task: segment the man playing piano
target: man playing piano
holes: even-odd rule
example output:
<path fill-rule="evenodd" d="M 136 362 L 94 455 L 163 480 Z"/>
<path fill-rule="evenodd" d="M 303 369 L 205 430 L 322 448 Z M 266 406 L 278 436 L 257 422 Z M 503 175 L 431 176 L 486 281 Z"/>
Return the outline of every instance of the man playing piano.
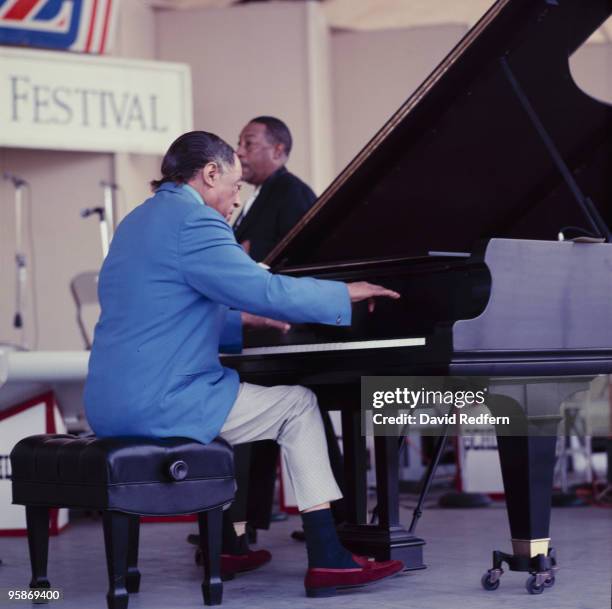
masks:
<path fill-rule="evenodd" d="M 240 161 L 230 146 L 214 135 L 200 131 L 183 134 L 171 145 L 162 162 L 162 180 L 152 182 L 155 194 L 125 217 L 118 228 L 98 279 L 101 313 L 95 332 L 84 396 L 89 423 L 98 436 L 132 435 L 154 437 L 184 436 L 206 443 L 219 435 L 233 444 L 273 438 L 278 442 L 293 483 L 305 530 L 308 558 L 305 586 L 308 596 L 328 596 L 340 589 L 376 582 L 403 570 L 401 561 L 369 562 L 348 552 L 339 542 L 328 503 L 341 497 L 329 463 L 323 426 L 316 398 L 308 389 L 296 386 L 263 387 L 240 382 L 237 373 L 220 365 L 218 350 L 240 350 L 243 323 L 287 326 L 274 321 L 350 325 L 352 302 L 368 300 L 372 309 L 375 297 L 400 298 L 396 292 L 365 282 L 345 283 L 275 275 L 258 266 L 237 243 L 227 220 L 238 200 L 241 176 Z"/>

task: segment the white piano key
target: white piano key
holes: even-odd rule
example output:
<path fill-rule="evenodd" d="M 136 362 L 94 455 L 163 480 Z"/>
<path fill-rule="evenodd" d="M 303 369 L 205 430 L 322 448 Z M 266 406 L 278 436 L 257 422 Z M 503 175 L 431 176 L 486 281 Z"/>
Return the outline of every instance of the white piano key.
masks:
<path fill-rule="evenodd" d="M 350 341 L 338 343 L 325 343 L 303 344 L 273 346 L 246 348 L 239 354 L 230 354 L 224 355 L 224 358 L 249 356 L 254 355 L 267 355 L 323 352 L 353 350 L 414 347 L 426 345 L 426 339 L 423 337 L 397 339 Z"/>

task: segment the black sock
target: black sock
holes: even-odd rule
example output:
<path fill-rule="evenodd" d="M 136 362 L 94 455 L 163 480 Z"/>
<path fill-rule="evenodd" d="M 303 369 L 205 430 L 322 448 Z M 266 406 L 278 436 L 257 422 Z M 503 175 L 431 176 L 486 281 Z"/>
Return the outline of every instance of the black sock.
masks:
<path fill-rule="evenodd" d="M 240 555 L 249 553 L 248 541 L 245 534 L 238 536 L 235 531 L 233 522 L 231 518 L 228 514 L 229 510 L 225 510 L 223 515 L 222 536 L 222 548 L 221 553 L 226 554 Z"/>
<path fill-rule="evenodd" d="M 342 546 L 339 540 L 332 515 L 330 509 L 323 509 L 301 514 L 306 540 L 309 568 L 358 568 L 359 566 L 353 559 L 351 553 Z"/>

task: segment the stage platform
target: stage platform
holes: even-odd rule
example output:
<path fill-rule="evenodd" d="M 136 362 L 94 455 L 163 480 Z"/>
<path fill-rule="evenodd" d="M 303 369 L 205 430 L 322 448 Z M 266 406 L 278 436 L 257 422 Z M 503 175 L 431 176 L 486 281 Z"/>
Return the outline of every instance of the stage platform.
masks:
<path fill-rule="evenodd" d="M 492 549 L 510 549 L 507 519 L 502 504 L 474 510 L 429 509 L 423 516 L 419 532 L 428 542 L 424 552 L 429 569 L 400 575 L 375 587 L 329 599 L 318 600 L 305 598 L 302 583 L 306 561 L 305 545 L 290 539 L 290 532 L 299 526 L 299 518 L 294 516 L 286 522 L 273 524 L 271 530 L 260 534 L 260 546 L 271 550 L 274 560 L 259 571 L 239 576 L 225 585 L 223 608 L 231 609 L 298 609 L 315 608 L 370 609 L 374 606 L 389 609 L 489 609 L 494 606 L 506 609 L 606 609 L 610 606 L 612 517 L 609 509 L 592 507 L 553 510 L 552 533 L 561 568 L 553 588 L 536 597 L 528 595 L 524 588 L 525 574 L 508 572 L 503 575 L 500 589 L 487 593 L 480 586 L 481 575 L 490 565 Z M 189 523 L 143 524 L 141 530 L 141 592 L 130 597 L 129 609 L 194 609 L 203 607 L 200 594 L 201 571 L 193 562 L 193 549 L 184 539 L 195 527 Z M 64 600 L 57 606 L 63 609 L 105 609 L 106 575 L 101 522 L 79 518 L 59 536 L 51 538 L 49 578 L 53 586 L 64 589 Z M 29 565 L 26 538 L 0 538 L 0 588 L 28 586 Z M 403 522 L 410 522 L 410 512 L 403 508 Z"/>

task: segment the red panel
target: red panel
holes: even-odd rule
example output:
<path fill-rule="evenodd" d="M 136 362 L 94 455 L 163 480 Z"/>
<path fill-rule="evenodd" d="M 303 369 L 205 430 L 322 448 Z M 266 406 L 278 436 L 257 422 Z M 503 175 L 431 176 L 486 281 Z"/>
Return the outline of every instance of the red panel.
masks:
<path fill-rule="evenodd" d="M 99 52 L 103 54 L 105 50 L 110 21 L 111 9 L 113 0 L 107 0 L 106 12 L 105 13 L 103 29 Z"/>
<path fill-rule="evenodd" d="M 97 10 L 98 0 L 94 0 L 90 21 L 89 30 L 86 44 L 85 48 L 85 52 L 89 53 L 91 50 L 91 43 L 92 43 L 95 24 Z"/>
<path fill-rule="evenodd" d="M 0 412 L 0 421 L 13 416 L 34 406 L 39 403 L 44 402 L 47 408 L 51 407 L 52 408 L 55 403 L 54 393 L 51 390 L 42 394 L 40 394 L 20 404 L 18 404 Z M 53 423 L 53 428 L 55 427 Z"/>
<path fill-rule="evenodd" d="M 3 19 L 12 20 L 21 20 L 25 18 L 32 10 L 35 7 L 39 0 L 18 0 L 14 6 L 4 15 Z"/>
<path fill-rule="evenodd" d="M 23 537 L 27 536 L 27 529 L 0 529 L 0 537 Z"/>
<path fill-rule="evenodd" d="M 144 516 L 140 518 L 141 522 L 146 523 L 171 522 L 193 522 L 197 521 L 197 517 L 194 513 L 189 515 L 163 516 Z"/>

